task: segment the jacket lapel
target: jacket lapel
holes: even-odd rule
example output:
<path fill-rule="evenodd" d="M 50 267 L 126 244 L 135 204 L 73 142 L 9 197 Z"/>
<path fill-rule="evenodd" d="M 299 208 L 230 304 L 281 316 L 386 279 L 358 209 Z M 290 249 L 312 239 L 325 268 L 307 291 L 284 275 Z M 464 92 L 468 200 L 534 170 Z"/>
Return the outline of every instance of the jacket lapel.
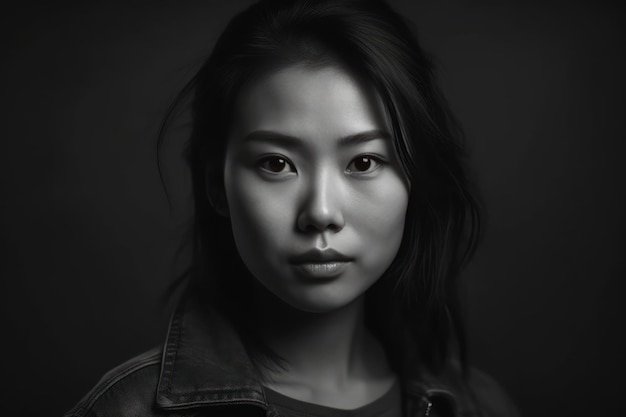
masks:
<path fill-rule="evenodd" d="M 266 406 L 262 387 L 258 380 L 255 370 L 237 334 L 230 324 L 215 311 L 204 307 L 197 301 L 190 299 L 181 304 L 171 320 L 163 354 L 161 373 L 157 391 L 157 405 L 164 409 L 173 409 L 188 408 L 203 405 L 216 405 L 233 403 Z"/>

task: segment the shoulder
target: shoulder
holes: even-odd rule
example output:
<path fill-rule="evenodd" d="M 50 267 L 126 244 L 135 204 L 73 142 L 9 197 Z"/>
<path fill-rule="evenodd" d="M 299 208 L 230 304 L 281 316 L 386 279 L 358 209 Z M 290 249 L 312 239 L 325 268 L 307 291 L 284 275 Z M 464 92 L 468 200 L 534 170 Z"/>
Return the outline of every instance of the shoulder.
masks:
<path fill-rule="evenodd" d="M 476 368 L 470 368 L 467 379 L 469 387 L 474 397 L 485 417 L 520 417 L 521 415 L 517 407 L 511 398 L 502 386 L 492 377 L 486 373 Z"/>
<path fill-rule="evenodd" d="M 131 359 L 106 373 L 91 391 L 72 409 L 66 413 L 64 417 L 121 416 L 157 415 L 154 404 L 159 375 L 162 352 L 161 348 L 155 348 Z"/>

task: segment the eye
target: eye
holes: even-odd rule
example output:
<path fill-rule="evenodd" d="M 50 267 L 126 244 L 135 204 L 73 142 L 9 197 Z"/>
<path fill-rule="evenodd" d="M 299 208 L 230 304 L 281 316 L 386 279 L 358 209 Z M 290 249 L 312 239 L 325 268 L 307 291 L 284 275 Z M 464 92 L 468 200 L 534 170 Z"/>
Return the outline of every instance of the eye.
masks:
<path fill-rule="evenodd" d="M 295 168 L 291 162 L 286 158 L 279 155 L 273 155 L 262 158 L 257 165 L 263 170 L 270 173 L 275 174 L 281 174 L 293 172 L 294 173 L 296 172 Z"/>
<path fill-rule="evenodd" d="M 379 168 L 383 165 L 383 161 L 379 158 L 371 155 L 360 155 L 353 159 L 347 167 L 346 172 L 351 175 L 359 175 L 371 173 Z"/>

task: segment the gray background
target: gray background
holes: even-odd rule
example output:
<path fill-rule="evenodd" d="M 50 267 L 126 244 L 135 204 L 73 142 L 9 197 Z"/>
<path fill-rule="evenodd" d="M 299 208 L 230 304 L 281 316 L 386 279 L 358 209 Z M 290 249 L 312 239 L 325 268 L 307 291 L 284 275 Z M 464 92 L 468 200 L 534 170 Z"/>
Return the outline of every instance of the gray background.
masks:
<path fill-rule="evenodd" d="M 165 147 L 166 181 L 175 203 L 170 213 L 156 166 L 156 134 L 162 116 L 175 93 L 194 72 L 230 16 L 248 1 L 231 0 L 224 2 L 196 1 L 127 2 L 123 5 L 104 2 L 37 4 L 26 1 L 1 13 L 0 213 L 2 340 L 2 375 L 9 388 L 2 391 L 2 412 L 17 415 L 58 415 L 73 405 L 107 369 L 162 341 L 170 307 L 161 305 L 160 298 L 180 266 L 174 255 L 187 211 L 188 180 L 178 158 L 185 131 L 182 121 L 172 132 Z M 417 24 L 423 45 L 434 55 L 441 83 L 467 133 L 472 165 L 487 211 L 486 235 L 466 274 L 473 362 L 499 379 L 527 415 L 616 415 L 624 412 L 623 280 L 625 273 L 625 81 L 623 8 L 608 2 L 396 1 L 391 2 Z"/>

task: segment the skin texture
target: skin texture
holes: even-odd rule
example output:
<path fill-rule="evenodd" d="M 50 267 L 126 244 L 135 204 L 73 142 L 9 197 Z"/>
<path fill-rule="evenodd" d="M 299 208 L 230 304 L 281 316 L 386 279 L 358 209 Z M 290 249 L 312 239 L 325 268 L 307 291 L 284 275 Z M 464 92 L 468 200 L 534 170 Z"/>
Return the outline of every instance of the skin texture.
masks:
<path fill-rule="evenodd" d="M 334 67 L 308 68 L 295 66 L 273 73 L 250 86 L 241 94 L 227 152 L 225 168 L 225 190 L 236 243 L 245 265 L 265 287 L 279 298 L 296 309 L 311 312 L 327 312 L 346 305 L 361 297 L 389 266 L 397 253 L 403 233 L 408 197 L 408 188 L 397 162 L 381 106 L 374 93 L 346 71 Z M 311 251 L 326 253 L 333 249 L 349 259 L 339 267 L 341 273 L 329 275 L 327 266 L 304 261 L 295 266 L 293 259 Z M 369 140 L 345 142 L 342 138 L 365 133 Z"/>
<path fill-rule="evenodd" d="M 254 320 L 267 346 L 285 360 L 285 369 L 268 370 L 268 387 L 299 400 L 344 409 L 360 407 L 383 395 L 397 378 L 390 369 L 382 346 L 364 327 L 364 294 L 380 277 L 396 256 L 402 237 L 408 201 L 408 185 L 397 161 L 381 103 L 374 90 L 341 67 L 310 68 L 302 66 L 292 66 L 270 74 L 244 89 L 239 97 L 227 151 L 224 176 L 227 206 L 237 247 L 245 264 L 260 283 L 257 293 Z M 320 256 L 328 265 L 323 265 L 311 256 Z M 343 255 L 329 254 L 329 248 Z"/>

